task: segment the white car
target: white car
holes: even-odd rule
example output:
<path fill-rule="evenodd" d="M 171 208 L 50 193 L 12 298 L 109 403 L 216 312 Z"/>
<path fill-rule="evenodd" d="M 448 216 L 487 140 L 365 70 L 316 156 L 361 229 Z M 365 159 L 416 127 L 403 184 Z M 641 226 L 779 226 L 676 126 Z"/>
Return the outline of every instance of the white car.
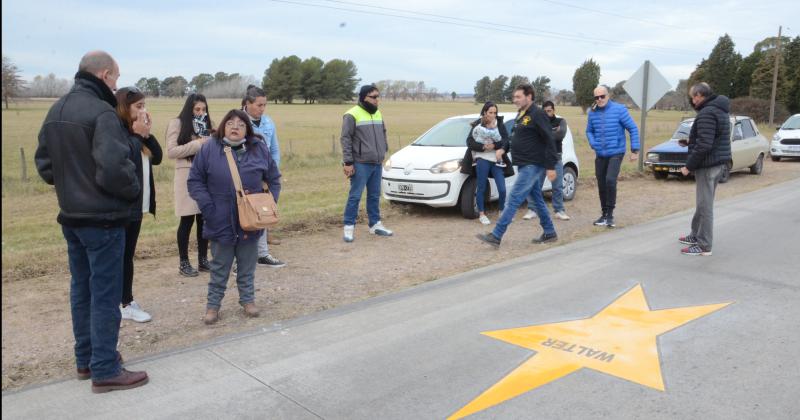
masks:
<path fill-rule="evenodd" d="M 471 128 L 469 124 L 479 118 L 478 114 L 453 117 L 443 120 L 423 134 L 414 142 L 395 153 L 384 163 L 382 179 L 382 189 L 384 198 L 389 201 L 424 204 L 433 207 L 448 207 L 459 206 L 462 216 L 472 219 L 479 217 L 475 200 L 476 186 L 476 178 L 460 172 L 460 165 L 466 151 L 466 140 Z M 569 128 L 563 140 L 562 161 L 564 165 L 564 200 L 571 200 L 575 197 L 579 167 L 578 160 L 575 153 L 572 134 Z M 514 124 L 516 113 L 500 113 L 510 135 Z M 490 188 L 487 189 L 488 201 L 496 201 L 499 195 L 493 178 L 489 178 Z M 505 179 L 508 193 L 515 180 L 514 176 Z M 551 190 L 551 183 L 546 179 L 542 190 L 547 191 Z M 513 161 L 513 146 L 509 154 Z"/>
<path fill-rule="evenodd" d="M 796 114 L 791 117 L 780 127 L 773 137 L 770 147 L 770 153 L 772 161 L 778 161 L 783 157 L 800 157 L 800 114 Z"/>

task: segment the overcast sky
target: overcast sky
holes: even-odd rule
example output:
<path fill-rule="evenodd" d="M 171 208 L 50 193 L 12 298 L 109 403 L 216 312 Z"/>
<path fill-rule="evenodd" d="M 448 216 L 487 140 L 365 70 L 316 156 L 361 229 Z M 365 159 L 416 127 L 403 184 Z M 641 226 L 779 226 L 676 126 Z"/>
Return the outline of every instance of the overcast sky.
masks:
<path fill-rule="evenodd" d="M 795 38 L 800 32 L 800 2 L 795 0 L 725 1 L 676 0 L 653 2 L 560 0 L 556 1 L 388 0 L 379 1 L 259 0 L 237 7 L 221 1 L 101 1 L 10 0 L 2 2 L 2 52 L 20 68 L 25 79 L 53 73 L 62 78 L 73 78 L 81 55 L 91 49 L 107 49 L 121 65 L 120 86 L 133 84 L 141 77 L 185 76 L 222 71 L 255 76 L 259 81 L 272 59 L 294 54 L 304 59 L 315 55 L 325 61 L 338 57 L 355 61 L 363 83 L 387 79 L 421 80 L 443 92 L 471 93 L 476 80 L 487 74 L 491 79 L 500 74 L 551 77 L 551 87 L 572 89 L 572 73 L 585 60 L 592 57 L 601 65 L 601 82 L 611 85 L 628 78 L 648 58 L 674 86 L 680 78 L 686 78 L 724 32 L 731 35 L 739 52 L 747 56 L 757 41 L 777 34 L 778 26 L 784 24 L 784 34 Z"/>

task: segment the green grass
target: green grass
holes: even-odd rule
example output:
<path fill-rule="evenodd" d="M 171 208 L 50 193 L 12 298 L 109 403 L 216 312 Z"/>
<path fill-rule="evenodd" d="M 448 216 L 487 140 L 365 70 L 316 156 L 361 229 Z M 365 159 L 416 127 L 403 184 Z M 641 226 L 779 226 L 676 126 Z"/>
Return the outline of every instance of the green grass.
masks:
<path fill-rule="evenodd" d="M 2 259 L 4 280 L 29 277 L 47 272 L 65 261 L 65 245 L 55 219 L 58 209 L 53 188 L 43 183 L 36 172 L 33 161 L 39 128 L 53 100 L 33 100 L 13 103 L 11 110 L 2 109 Z M 278 105 L 269 103 L 266 112 L 275 120 L 282 156 L 283 190 L 280 201 L 282 222 L 279 230 L 316 229 L 340 220 L 348 185 L 341 171 L 339 138 L 342 115 L 352 104 L 334 105 Z M 463 102 L 384 102 L 381 107 L 389 133 L 390 153 L 410 143 L 435 123 L 449 116 L 479 112 L 480 106 Z M 145 216 L 138 249 L 140 257 L 176 254 L 175 233 L 178 221 L 173 212 L 172 182 L 174 166 L 173 161 L 165 158 L 162 164 L 154 168 L 158 206 L 157 217 Z M 581 165 L 581 178 L 593 177 L 593 154 L 586 143 L 585 132 L 586 116 L 576 107 L 558 107 L 556 111 L 567 119 L 573 133 L 576 149 Z M 694 115 L 671 111 L 651 111 L 648 116 L 646 149 L 668 138 L 682 118 Z M 153 132 L 164 147 L 166 124 L 180 112 L 183 101 L 175 99 L 149 99 L 146 104 L 154 119 Z M 237 100 L 211 100 L 209 105 L 213 121 L 218 122 L 226 111 L 239 105 Z M 21 181 L 20 147 L 24 149 L 28 180 Z M 622 170 L 625 174 L 634 172 L 637 164 L 625 161 Z M 501 112 L 514 111 L 513 105 L 505 104 L 500 107 Z M 771 136 L 774 130 L 762 127 L 765 136 Z M 634 111 L 633 115 L 638 123 L 639 113 Z"/>

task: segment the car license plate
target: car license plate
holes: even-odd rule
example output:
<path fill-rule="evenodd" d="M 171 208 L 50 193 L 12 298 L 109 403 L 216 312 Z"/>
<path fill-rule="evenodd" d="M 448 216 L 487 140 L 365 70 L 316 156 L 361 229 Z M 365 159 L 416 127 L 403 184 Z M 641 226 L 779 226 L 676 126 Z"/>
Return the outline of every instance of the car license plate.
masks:
<path fill-rule="evenodd" d="M 795 145 L 791 146 L 788 146 L 788 150 L 793 151 L 800 151 L 800 145 Z"/>
<path fill-rule="evenodd" d="M 678 173 L 680 172 L 680 168 L 676 167 L 670 167 L 669 170 L 670 173 Z"/>
<path fill-rule="evenodd" d="M 400 193 L 406 193 L 408 194 L 413 193 L 413 184 L 412 184 L 401 183 L 397 184 L 397 191 Z"/>

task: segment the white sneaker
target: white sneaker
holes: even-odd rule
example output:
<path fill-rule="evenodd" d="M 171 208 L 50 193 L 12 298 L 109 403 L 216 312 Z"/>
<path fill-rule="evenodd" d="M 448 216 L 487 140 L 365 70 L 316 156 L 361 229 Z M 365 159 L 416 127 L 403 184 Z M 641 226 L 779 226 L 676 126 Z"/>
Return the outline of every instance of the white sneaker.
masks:
<path fill-rule="evenodd" d="M 142 323 L 151 321 L 151 316 L 141 308 L 137 302 L 133 301 L 127 306 L 120 308 L 122 319 L 128 319 L 137 322 Z"/>
<path fill-rule="evenodd" d="M 555 217 L 561 220 L 570 220 L 570 217 L 564 212 L 566 211 L 555 212 Z"/>
<path fill-rule="evenodd" d="M 385 227 L 386 226 L 383 226 L 381 221 L 378 221 L 377 223 L 372 226 L 369 230 L 371 234 L 375 234 L 379 236 L 392 236 L 393 232 Z"/>
<path fill-rule="evenodd" d="M 487 225 L 491 224 L 491 222 L 489 218 L 485 215 L 480 215 L 479 220 L 483 225 Z"/>
<path fill-rule="evenodd" d="M 523 217 L 524 220 L 529 220 L 533 219 L 537 217 L 537 215 L 535 211 L 529 209 L 525 215 Z"/>
<path fill-rule="evenodd" d="M 354 238 L 354 225 L 344 225 L 344 229 L 343 240 L 346 242 L 353 242 Z"/>

